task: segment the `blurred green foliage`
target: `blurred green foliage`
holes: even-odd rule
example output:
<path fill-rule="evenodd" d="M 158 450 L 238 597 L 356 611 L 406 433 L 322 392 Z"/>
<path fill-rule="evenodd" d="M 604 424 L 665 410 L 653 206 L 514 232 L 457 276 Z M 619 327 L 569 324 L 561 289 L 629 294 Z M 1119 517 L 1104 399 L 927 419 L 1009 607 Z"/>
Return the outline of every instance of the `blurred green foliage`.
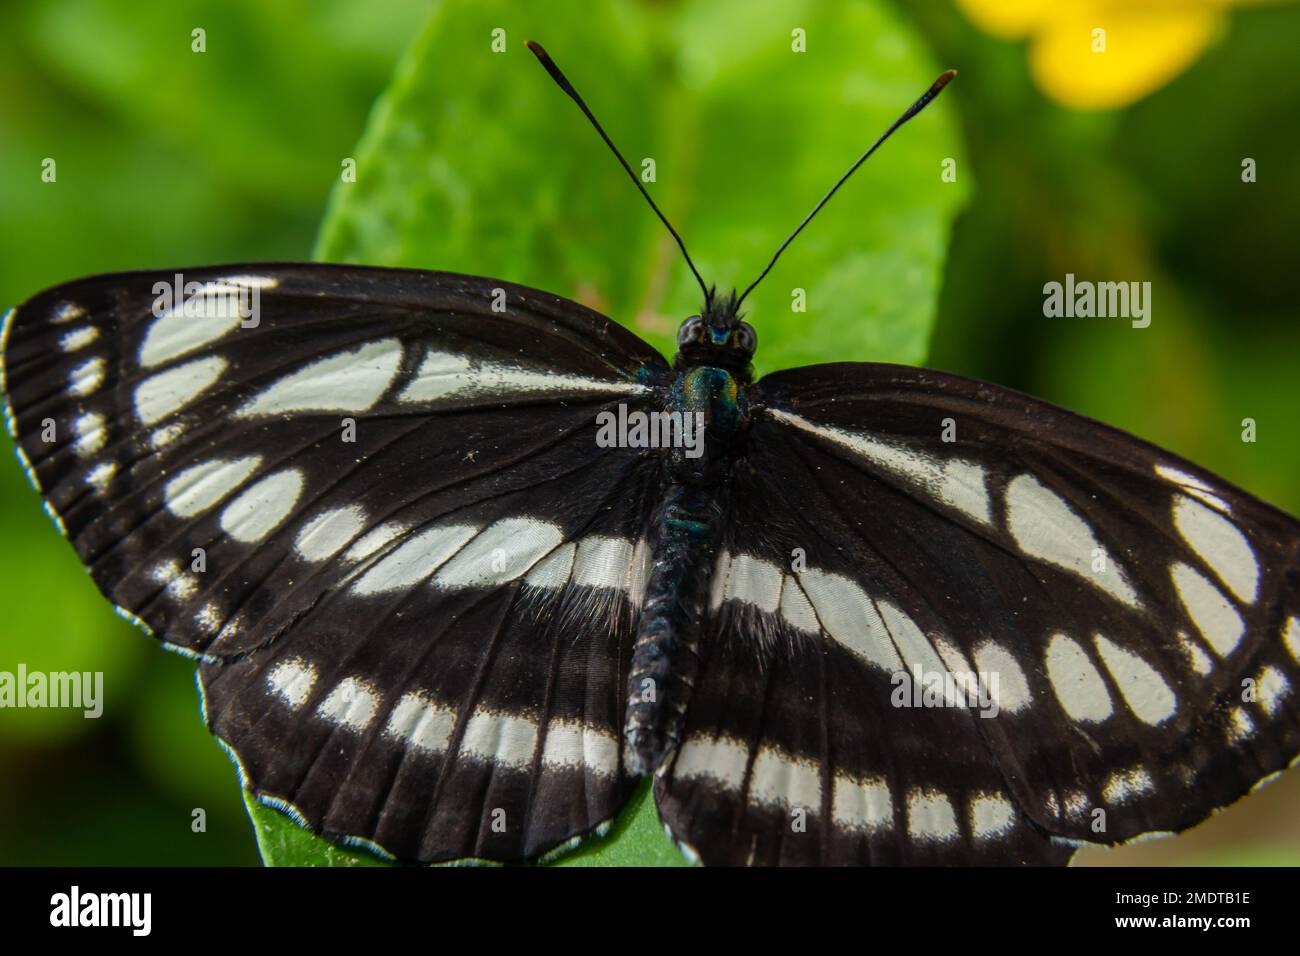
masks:
<path fill-rule="evenodd" d="M 316 254 L 326 258 L 460 270 L 532 284 L 594 304 L 666 349 L 674 322 L 697 307 L 699 297 L 659 227 L 591 132 L 518 43 L 529 34 L 547 43 L 632 161 L 654 155 L 659 181 L 650 187 L 683 232 L 705 276 L 722 284 L 748 281 L 776 243 L 866 143 L 946 65 L 962 71 L 939 104 L 871 160 L 788 255 L 751 303 L 766 368 L 833 359 L 924 360 L 936 293 L 938 317 L 928 364 L 1021 388 L 1128 429 L 1204 464 L 1294 514 L 1300 510 L 1300 426 L 1292 393 L 1300 340 L 1294 279 L 1300 200 L 1289 173 L 1300 166 L 1300 76 L 1293 70 L 1300 6 L 1241 10 L 1225 40 L 1167 88 L 1121 112 L 1082 115 L 1045 102 L 1029 81 L 1022 48 L 982 36 L 946 4 L 673 2 L 488 4 L 380 2 L 12 0 L 0 6 L 0 306 L 75 276 L 120 269 L 307 257 L 343 158 L 358 159 L 358 182 L 336 185 Z M 106 714 L 97 722 L 60 710 L 0 711 L 0 863 L 257 863 L 257 846 L 229 762 L 200 725 L 190 663 L 166 654 L 114 617 L 13 466 L 0 468 L 0 669 L 103 670 Z M 1192 835 L 1167 844 L 1163 862 L 1298 862 L 1300 837 L 1278 821 L 1295 806 L 1296 785 L 1286 778 L 1204 828 L 1229 835 L 1207 845 Z M 1064 276 L 1153 281 L 1154 322 L 1143 331 L 1115 321 L 1044 319 L 1041 287 Z M 648 860 L 658 829 L 619 834 L 582 856 L 593 863 Z M 510 51 L 489 62 L 487 26 L 506 27 Z M 793 26 L 808 29 L 808 54 L 785 55 Z M 808 288 L 809 313 L 790 314 L 790 289 Z M 938 160 L 958 159 L 958 183 L 940 183 Z M 1241 418 L 1258 420 L 1259 442 L 1240 442 Z M 1259 183 L 1239 181 L 1245 156 L 1258 160 Z M 40 182 L 43 158 L 57 158 L 58 183 Z M 193 28 L 207 29 L 207 53 L 190 53 Z M 946 224 L 965 198 L 945 265 Z M 206 810 L 207 832 L 191 831 L 193 809 Z M 645 810 L 622 825 L 645 828 Z"/>

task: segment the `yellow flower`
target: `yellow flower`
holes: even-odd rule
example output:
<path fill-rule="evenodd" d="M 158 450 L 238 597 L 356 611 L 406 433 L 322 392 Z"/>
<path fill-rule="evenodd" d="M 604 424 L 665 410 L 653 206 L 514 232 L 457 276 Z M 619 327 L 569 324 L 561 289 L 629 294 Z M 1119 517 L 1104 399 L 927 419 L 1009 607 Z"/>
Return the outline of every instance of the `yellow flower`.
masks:
<path fill-rule="evenodd" d="M 1191 66 L 1226 29 L 1228 8 L 1267 0 L 956 0 L 957 5 L 981 30 L 1005 39 L 1028 37 L 1030 70 L 1037 85 L 1050 97 L 1067 106 L 1088 110 L 1122 107 L 1153 92 Z"/>

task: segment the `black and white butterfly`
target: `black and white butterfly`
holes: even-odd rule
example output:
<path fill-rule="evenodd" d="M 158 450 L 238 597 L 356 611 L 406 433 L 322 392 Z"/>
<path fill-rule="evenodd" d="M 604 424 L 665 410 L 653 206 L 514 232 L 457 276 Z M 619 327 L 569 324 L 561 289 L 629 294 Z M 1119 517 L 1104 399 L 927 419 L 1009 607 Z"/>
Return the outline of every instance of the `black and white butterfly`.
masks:
<path fill-rule="evenodd" d="M 3 357 L 9 428 L 47 507 L 108 599 L 172 648 L 197 657 L 208 725 L 237 758 L 247 788 L 315 830 L 406 861 L 533 860 L 607 826 L 647 773 L 665 826 L 688 855 L 723 864 L 1065 863 L 1079 843 L 1114 843 L 1191 826 L 1293 763 L 1300 752 L 1300 529 L 1295 520 L 1187 461 L 1110 427 L 994 385 L 923 369 L 851 362 L 781 371 L 751 382 L 754 330 L 739 317 L 740 297 L 714 295 L 682 326 L 674 364 L 603 315 L 553 295 L 491 279 L 443 273 L 328 265 L 262 264 L 181 270 L 190 290 L 165 309 L 156 300 L 174 273 L 135 272 L 73 281 L 35 296 L 7 316 Z M 641 440 L 601 441 L 602 428 L 641 421 Z M 592 118 L 554 64 L 536 47 L 546 68 Z M 944 76 L 902 119 L 915 115 L 947 80 Z"/>

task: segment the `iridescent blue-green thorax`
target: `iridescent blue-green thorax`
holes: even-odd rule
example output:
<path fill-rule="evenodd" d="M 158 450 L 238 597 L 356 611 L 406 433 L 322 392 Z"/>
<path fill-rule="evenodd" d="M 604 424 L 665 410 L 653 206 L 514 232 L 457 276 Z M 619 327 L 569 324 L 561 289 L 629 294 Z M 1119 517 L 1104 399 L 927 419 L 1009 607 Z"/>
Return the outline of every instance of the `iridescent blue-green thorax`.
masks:
<path fill-rule="evenodd" d="M 690 367 L 680 371 L 674 383 L 669 399 L 670 410 L 691 416 L 704 427 L 703 454 L 687 454 L 686 449 L 674 448 L 669 459 L 669 477 L 673 481 L 696 485 L 716 482 L 725 476 L 735 453 L 739 448 L 748 419 L 748 404 L 743 387 L 727 369 L 706 365 Z"/>

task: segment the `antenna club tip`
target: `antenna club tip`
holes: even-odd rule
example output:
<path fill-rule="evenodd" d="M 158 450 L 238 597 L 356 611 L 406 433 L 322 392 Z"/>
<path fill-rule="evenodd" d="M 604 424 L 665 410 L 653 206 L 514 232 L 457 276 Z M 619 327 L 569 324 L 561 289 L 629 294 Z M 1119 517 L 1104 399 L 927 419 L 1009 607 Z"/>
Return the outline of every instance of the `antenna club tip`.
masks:
<path fill-rule="evenodd" d="M 528 48 L 530 53 L 544 64 L 550 64 L 551 60 L 551 56 L 542 45 L 535 40 L 524 40 L 524 46 Z"/>
<path fill-rule="evenodd" d="M 934 90 L 937 92 L 945 87 L 952 79 L 958 75 L 957 69 L 949 69 L 942 74 L 934 83 Z"/>

